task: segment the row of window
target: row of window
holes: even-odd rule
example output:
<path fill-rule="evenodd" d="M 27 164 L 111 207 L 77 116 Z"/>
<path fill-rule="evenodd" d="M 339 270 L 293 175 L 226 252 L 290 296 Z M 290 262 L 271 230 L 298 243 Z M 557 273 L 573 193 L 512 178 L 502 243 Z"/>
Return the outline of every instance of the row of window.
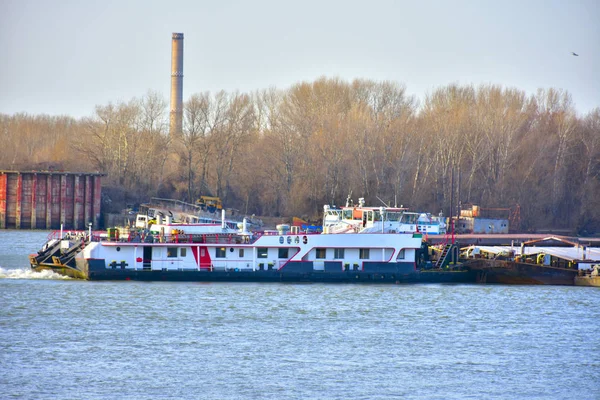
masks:
<path fill-rule="evenodd" d="M 278 259 L 289 259 L 289 248 L 278 248 Z M 327 259 L 327 248 L 316 248 L 316 259 Z M 345 259 L 345 248 L 334 248 L 334 259 Z M 257 248 L 257 258 L 268 258 L 268 248 Z M 359 249 L 359 259 L 370 259 L 370 249 Z M 173 258 L 177 257 L 177 247 L 167 247 L 167 258 Z M 221 247 L 216 249 L 216 258 L 226 258 L 226 247 Z M 403 248 L 398 255 L 398 259 L 405 259 L 405 251 Z M 180 252 L 180 257 L 186 257 L 186 248 L 179 248 Z M 240 258 L 244 257 L 244 248 L 238 248 L 238 255 Z M 230 248 L 230 252 L 234 252 L 234 248 Z M 201 252 L 205 252 L 203 248 Z"/>
<path fill-rule="evenodd" d="M 357 210 L 356 216 L 352 209 L 347 209 L 342 211 L 342 218 L 346 220 L 361 220 L 360 216 L 362 212 L 362 221 L 381 221 L 381 212 L 378 210 Z M 399 212 L 395 212 L 385 211 L 386 221 L 400 221 L 403 213 Z M 331 215 L 335 215 L 335 210 L 329 214 Z"/>

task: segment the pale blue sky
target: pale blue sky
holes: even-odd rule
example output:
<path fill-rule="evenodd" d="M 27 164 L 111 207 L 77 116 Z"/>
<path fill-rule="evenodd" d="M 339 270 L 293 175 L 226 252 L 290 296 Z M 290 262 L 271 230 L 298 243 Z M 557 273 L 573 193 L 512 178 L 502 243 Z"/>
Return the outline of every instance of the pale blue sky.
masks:
<path fill-rule="evenodd" d="M 247 92 L 270 87 L 285 88 L 302 81 L 311 81 L 321 76 L 396 81 L 405 84 L 408 92 L 422 100 L 425 94 L 450 83 L 471 84 L 492 83 L 521 89 L 532 95 L 539 88 L 557 88 L 569 90 L 580 114 L 600 106 L 600 0 L 396 1 L 322 1 L 306 0 L 292 2 L 272 0 L 236 1 L 168 1 L 0 0 L 0 113 L 64 114 L 76 117 L 92 116 L 95 106 L 142 96 L 149 90 L 156 90 L 169 100 L 171 32 L 184 32 L 184 100 L 194 93 L 222 90 Z"/>

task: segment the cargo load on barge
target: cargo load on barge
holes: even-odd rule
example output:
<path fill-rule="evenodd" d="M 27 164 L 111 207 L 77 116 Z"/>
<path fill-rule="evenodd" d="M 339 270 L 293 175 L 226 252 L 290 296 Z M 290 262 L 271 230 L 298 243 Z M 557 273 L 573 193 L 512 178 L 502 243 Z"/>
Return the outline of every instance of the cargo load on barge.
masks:
<path fill-rule="evenodd" d="M 53 235 L 37 254 L 29 256 L 31 267 L 37 271 L 47 269 L 76 278 L 92 280 L 135 280 L 261 282 L 391 283 L 452 282 L 474 282 L 474 272 L 457 267 L 435 268 L 429 260 L 429 250 L 423 242 L 421 233 L 416 231 L 404 232 L 380 232 L 366 231 L 341 234 L 329 233 L 310 233 L 293 226 L 282 224 L 272 231 L 250 231 L 245 219 L 237 229 L 228 224 L 223 211 L 221 223 L 158 224 L 145 231 L 133 230 L 125 233 L 113 230 L 100 234 L 92 232 L 74 232 Z"/>

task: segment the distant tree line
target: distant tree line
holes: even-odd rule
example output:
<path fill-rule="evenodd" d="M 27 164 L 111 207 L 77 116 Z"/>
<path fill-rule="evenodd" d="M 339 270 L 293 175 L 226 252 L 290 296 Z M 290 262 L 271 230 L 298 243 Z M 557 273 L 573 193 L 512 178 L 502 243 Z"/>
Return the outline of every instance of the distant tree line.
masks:
<path fill-rule="evenodd" d="M 168 103 L 155 91 L 129 101 L 97 106 L 93 116 L 81 119 L 21 114 L 0 116 L 0 137 L 5 146 L 0 155 L 0 169 L 53 169 L 105 172 L 104 187 L 119 206 L 159 196 L 194 202 L 200 195 L 221 196 L 225 205 L 245 213 L 269 216 L 319 216 L 324 204 L 343 204 L 347 196 L 367 198 L 367 204 L 401 204 L 415 210 L 456 214 L 458 202 L 476 204 L 483 207 L 520 209 L 519 230 L 554 228 L 572 229 L 584 234 L 600 231 L 600 106 L 582 117 L 576 113 L 570 94 L 562 90 L 542 89 L 529 97 L 524 91 L 495 85 L 450 85 L 436 89 L 419 104 L 399 83 L 364 80 L 347 81 L 325 78 L 297 84 L 286 90 L 271 89 L 252 93 L 196 93 L 189 97 L 184 107 L 183 133 L 172 136 L 168 134 Z"/>

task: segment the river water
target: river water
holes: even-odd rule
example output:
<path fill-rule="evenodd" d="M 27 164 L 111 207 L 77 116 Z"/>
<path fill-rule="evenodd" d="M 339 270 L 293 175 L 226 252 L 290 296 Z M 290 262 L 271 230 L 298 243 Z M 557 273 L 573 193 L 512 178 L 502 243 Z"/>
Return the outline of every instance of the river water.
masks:
<path fill-rule="evenodd" d="M 390 398 L 473 399 L 600 399 L 600 349 L 598 338 L 600 323 L 600 288 L 547 286 L 459 285 L 371 285 L 96 282 L 63 279 L 50 273 L 39 274 L 28 271 L 27 255 L 36 251 L 44 242 L 49 232 L 0 231 L 0 397 L 31 399 L 386 399 Z"/>

